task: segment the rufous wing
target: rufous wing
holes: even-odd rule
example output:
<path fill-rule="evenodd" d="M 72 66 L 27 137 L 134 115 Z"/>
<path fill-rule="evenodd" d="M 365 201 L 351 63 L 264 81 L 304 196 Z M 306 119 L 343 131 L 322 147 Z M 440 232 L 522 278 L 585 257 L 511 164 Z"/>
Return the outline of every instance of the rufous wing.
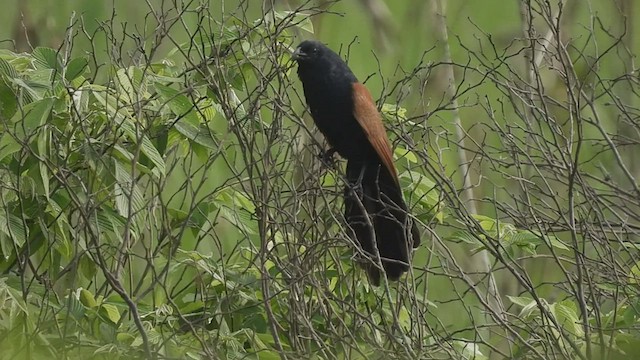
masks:
<path fill-rule="evenodd" d="M 397 183 L 398 183 L 397 171 L 393 163 L 393 157 L 391 147 L 383 124 L 381 116 L 371 95 L 367 88 L 362 83 L 352 83 L 353 90 L 354 116 L 364 131 L 369 141 L 380 158 L 382 162 Z"/>

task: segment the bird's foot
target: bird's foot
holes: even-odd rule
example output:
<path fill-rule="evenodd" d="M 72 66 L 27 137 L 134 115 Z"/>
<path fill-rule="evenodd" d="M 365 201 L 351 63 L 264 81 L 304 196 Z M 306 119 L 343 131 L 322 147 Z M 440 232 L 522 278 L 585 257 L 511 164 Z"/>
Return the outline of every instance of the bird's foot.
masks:
<path fill-rule="evenodd" d="M 335 159 L 334 159 L 333 155 L 337 152 L 335 148 L 331 148 L 325 152 L 321 152 L 318 156 L 321 161 L 328 167 L 333 167 L 335 163 Z"/>
<path fill-rule="evenodd" d="M 345 197 L 356 197 L 360 199 L 364 198 L 363 197 L 363 190 L 362 183 L 360 182 L 352 182 L 354 183 L 350 183 L 345 186 Z"/>

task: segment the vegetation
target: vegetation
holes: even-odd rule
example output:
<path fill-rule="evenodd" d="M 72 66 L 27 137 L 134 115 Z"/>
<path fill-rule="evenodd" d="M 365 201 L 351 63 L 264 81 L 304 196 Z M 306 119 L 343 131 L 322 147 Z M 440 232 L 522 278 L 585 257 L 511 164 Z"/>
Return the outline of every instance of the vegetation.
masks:
<path fill-rule="evenodd" d="M 107 4 L 92 1 L 84 11 L 79 2 L 19 2 L 22 20 L 2 31 L 0 75 L 0 359 L 62 358 L 437 359 L 637 359 L 640 355 L 640 151 L 640 75 L 636 65 L 640 31 L 633 18 L 638 6 L 630 0 L 593 2 L 505 1 L 275 1 L 271 2 L 162 0 Z M 328 164 L 317 157 L 325 146 L 306 113 L 290 52 L 302 38 L 316 37 L 339 49 L 378 100 L 394 149 L 406 198 L 422 229 L 424 245 L 414 253 L 413 271 L 402 281 L 371 288 L 355 260 L 359 252 L 345 231 L 342 213 L 343 161 Z"/>

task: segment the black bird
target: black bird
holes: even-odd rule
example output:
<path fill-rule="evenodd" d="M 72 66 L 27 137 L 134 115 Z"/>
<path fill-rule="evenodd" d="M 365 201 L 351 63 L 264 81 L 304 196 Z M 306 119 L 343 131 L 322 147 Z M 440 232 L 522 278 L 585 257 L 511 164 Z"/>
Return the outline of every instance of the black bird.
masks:
<path fill-rule="evenodd" d="M 356 77 L 339 55 L 318 41 L 304 41 L 296 49 L 292 57 L 298 63 L 298 74 L 303 86 L 305 97 L 315 123 L 332 148 L 328 153 L 336 151 L 347 160 L 346 176 L 348 184 L 345 190 L 345 218 L 360 246 L 375 259 L 375 243 L 385 272 L 389 280 L 398 280 L 409 268 L 409 257 L 411 249 L 419 246 L 420 240 L 418 228 L 408 215 L 393 159 L 391 147 L 379 112 L 369 91 Z M 364 266 L 373 284 L 380 285 L 380 270 L 376 264 L 369 261 Z"/>

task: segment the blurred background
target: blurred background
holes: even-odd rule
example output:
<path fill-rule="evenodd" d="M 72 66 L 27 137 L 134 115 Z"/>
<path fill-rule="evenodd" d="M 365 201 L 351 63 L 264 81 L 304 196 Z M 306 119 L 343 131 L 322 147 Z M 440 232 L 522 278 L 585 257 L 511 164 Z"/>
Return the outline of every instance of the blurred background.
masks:
<path fill-rule="evenodd" d="M 586 306 L 574 284 L 606 282 L 616 277 L 608 270 L 618 267 L 623 278 L 637 274 L 639 214 L 640 145 L 637 53 L 640 49 L 640 3 L 633 0 L 567 0 L 563 1 L 451 0 L 250 1 L 214 0 L 207 3 L 214 19 L 225 24 L 263 18 L 271 9 L 293 11 L 301 7 L 310 15 L 314 33 L 297 28 L 286 42 L 293 47 L 305 38 L 317 38 L 345 57 L 359 80 L 364 81 L 379 103 L 396 104 L 407 110 L 403 124 L 390 122 L 393 144 L 416 155 L 397 153 L 399 168 L 428 175 L 446 196 L 448 219 L 433 225 L 447 250 L 476 281 L 462 277 L 452 280 L 444 262 L 429 255 L 443 252 L 435 240 L 416 254 L 415 265 L 428 275 L 431 268 L 435 276 L 417 287 L 429 290 L 427 297 L 439 307 L 433 315 L 445 329 L 472 337 L 485 310 L 519 305 L 512 297 L 533 293 L 550 301 L 574 300 L 581 317 L 602 305 L 602 312 L 615 311 L 618 302 L 599 299 L 599 290 L 591 292 L 593 304 Z M 114 48 L 105 44 L 102 28 L 114 29 L 112 39 L 124 38 L 120 56 L 126 58 L 134 40 L 122 34 L 146 34 L 149 41 L 157 23 L 151 13 L 160 13 L 176 3 L 167 1 L 5 0 L 0 15 L 0 47 L 26 53 L 39 46 L 61 48 L 70 24 L 80 20 L 87 35 L 98 34 L 94 43 L 79 35 L 73 45 L 74 56 L 95 56 L 97 63 L 109 63 Z M 483 229 L 492 233 L 502 220 L 515 228 L 524 229 L 549 242 L 535 256 L 522 249 L 530 245 L 522 236 L 510 238 L 510 244 L 499 243 L 503 232 L 497 230 L 495 252 L 486 254 L 488 234 L 468 237 L 474 223 L 468 214 L 486 216 Z M 239 237 L 233 227 L 217 226 L 226 232 L 226 250 L 232 249 Z M 159 62 L 176 48 L 173 42 L 166 41 L 153 56 Z M 187 13 L 180 20 L 190 30 L 198 26 L 198 16 Z M 179 28 L 172 33 L 176 43 L 189 42 L 188 34 Z M 212 177 L 222 181 L 224 170 L 211 170 Z M 206 3 L 181 1 L 179 7 Z M 110 80 L 107 75 L 97 75 L 98 82 Z M 293 101 L 300 114 L 305 104 Z M 581 175 L 573 188 L 575 168 Z M 585 280 L 580 268 L 594 276 Z M 301 87 L 292 75 L 294 88 Z"/>

